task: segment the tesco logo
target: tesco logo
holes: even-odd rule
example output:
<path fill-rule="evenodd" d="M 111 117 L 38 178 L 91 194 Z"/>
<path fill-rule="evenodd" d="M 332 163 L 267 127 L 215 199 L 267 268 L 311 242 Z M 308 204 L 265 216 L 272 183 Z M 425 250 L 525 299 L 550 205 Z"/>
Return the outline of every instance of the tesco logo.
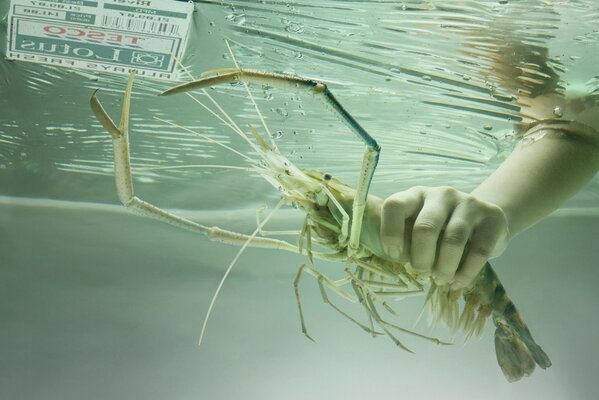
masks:
<path fill-rule="evenodd" d="M 87 39 L 91 41 L 102 41 L 128 45 L 139 45 L 143 38 L 141 37 L 129 35 L 125 35 L 100 31 L 87 30 L 79 28 L 69 27 L 65 27 L 53 25 L 54 26 L 44 26 L 43 30 L 46 34 L 62 36 L 66 38 L 70 38 Z"/>

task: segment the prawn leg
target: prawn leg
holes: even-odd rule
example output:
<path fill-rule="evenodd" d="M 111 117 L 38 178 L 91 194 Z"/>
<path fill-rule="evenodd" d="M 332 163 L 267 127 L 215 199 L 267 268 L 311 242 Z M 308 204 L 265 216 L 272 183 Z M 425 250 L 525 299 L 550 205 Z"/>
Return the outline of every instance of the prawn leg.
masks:
<path fill-rule="evenodd" d="M 304 91 L 316 97 L 323 102 L 327 109 L 334 112 L 347 127 L 366 145 L 354 200 L 352 206 L 352 221 L 349 238 L 348 255 L 350 257 L 358 252 L 360 245 L 360 239 L 363 217 L 366 206 L 369 188 L 379 159 L 380 147 L 373 137 L 369 135 L 366 131 L 339 102 L 324 83 L 313 80 L 285 74 L 269 73 L 251 70 L 228 68 L 208 71 L 217 75 L 204 78 L 177 86 L 165 91 L 160 95 L 169 95 L 237 81 L 266 85 L 270 85 L 292 91 Z"/>
<path fill-rule="evenodd" d="M 98 120 L 110 134 L 112 138 L 114 159 L 115 178 L 118 198 L 126 208 L 137 214 L 148 217 L 191 231 L 205 234 L 211 240 L 242 247 L 246 241 L 250 240 L 249 246 L 285 250 L 298 254 L 298 247 L 284 241 L 269 238 L 255 237 L 230 231 L 216 227 L 208 227 L 162 209 L 135 196 L 133 186 L 129 147 L 129 116 L 132 90 L 135 72 L 132 72 L 129 77 L 127 86 L 124 96 L 120 124 L 116 125 L 105 110 L 97 97 L 97 89 L 93 94 L 90 100 L 91 107 Z"/>
<path fill-rule="evenodd" d="M 302 333 L 310 340 L 315 341 L 307 332 L 300 299 L 299 290 L 299 283 L 301 275 L 305 272 L 315 277 L 317 280 L 323 301 L 347 319 L 360 327 L 360 328 L 374 336 L 382 334 L 361 323 L 331 302 L 326 292 L 326 286 L 343 297 L 353 302 L 358 300 L 340 288 L 341 285 L 347 284 L 347 281 L 343 280 L 336 282 L 331 280 L 323 274 L 316 270 L 310 267 L 306 264 L 302 264 L 298 270 L 293 284 L 299 311 L 302 329 Z"/>
<path fill-rule="evenodd" d="M 373 327 L 369 327 L 365 325 L 358 321 L 342 310 L 329 300 L 328 296 L 325 289 L 325 284 L 327 284 L 330 288 L 331 286 L 330 282 L 322 277 L 318 277 L 318 282 L 322 297 L 324 302 L 330 306 L 346 318 L 351 321 L 357 325 L 362 329 L 373 336 L 383 334 L 374 330 Z M 337 287 L 336 285 L 331 287 Z"/>
<path fill-rule="evenodd" d="M 378 325 L 383 329 L 396 345 L 411 353 L 414 353 L 400 341 L 386 328 L 389 327 L 414 336 L 436 343 L 437 344 L 448 345 L 451 343 L 444 342 L 436 338 L 427 336 L 388 322 L 381 317 L 375 305 L 375 301 L 383 302 L 378 298 L 377 294 L 370 289 L 368 285 L 357 276 L 347 269 L 345 270 L 352 279 L 352 286 L 360 301 Z"/>
<path fill-rule="evenodd" d="M 275 231 L 265 230 L 260 228 L 257 234 L 262 236 L 283 235 L 294 235 L 294 236 L 298 235 L 302 232 L 298 230 L 279 230 Z M 263 205 L 256 210 L 256 222 L 257 226 L 262 226 L 261 218 L 260 217 L 263 211 L 267 209 L 267 205 Z"/>
<path fill-rule="evenodd" d="M 367 301 L 367 297 L 364 293 L 362 289 L 356 281 L 352 279 L 351 284 L 357 296 L 360 303 L 362 304 L 366 311 L 370 321 L 374 320 L 383 330 L 387 335 L 395 344 L 403 349 L 408 352 L 414 353 L 408 348 L 398 339 L 389 331 L 383 322 L 378 315 L 375 309 L 373 309 L 373 305 L 371 301 Z"/>

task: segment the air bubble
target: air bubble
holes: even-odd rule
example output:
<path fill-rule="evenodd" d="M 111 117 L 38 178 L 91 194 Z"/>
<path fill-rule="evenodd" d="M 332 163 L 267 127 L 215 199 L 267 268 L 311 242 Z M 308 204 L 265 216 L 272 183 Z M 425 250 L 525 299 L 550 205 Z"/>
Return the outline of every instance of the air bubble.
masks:
<path fill-rule="evenodd" d="M 304 32 L 304 28 L 302 24 L 291 22 L 285 26 L 285 31 L 292 33 L 300 34 Z"/>
<path fill-rule="evenodd" d="M 288 111 L 286 109 L 282 108 L 276 108 L 275 112 L 284 117 L 287 117 L 288 115 Z"/>
<path fill-rule="evenodd" d="M 278 139 L 282 137 L 283 136 L 283 132 L 282 130 L 278 130 L 274 135 L 273 133 L 273 138 L 276 139 Z"/>
<path fill-rule="evenodd" d="M 555 117 L 561 118 L 563 116 L 563 112 L 561 108 L 562 107 L 557 106 L 555 108 L 554 106 L 553 113 Z"/>
<path fill-rule="evenodd" d="M 233 13 L 226 16 L 225 19 L 234 23 L 239 26 L 244 24 L 246 20 L 245 18 L 245 14 L 239 13 Z"/>

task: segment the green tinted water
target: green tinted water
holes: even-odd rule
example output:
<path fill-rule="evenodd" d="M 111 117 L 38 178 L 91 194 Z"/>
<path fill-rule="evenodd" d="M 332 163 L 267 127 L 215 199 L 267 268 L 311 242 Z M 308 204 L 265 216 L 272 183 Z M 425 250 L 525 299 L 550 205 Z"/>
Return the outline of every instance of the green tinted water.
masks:
<path fill-rule="evenodd" d="M 111 116 L 119 115 L 125 77 L 0 60 L 0 397 L 11 399 L 146 398 L 151 399 L 232 398 L 265 399 L 396 397 L 457 399 L 466 396 L 487 399 L 594 399 L 595 387 L 597 277 L 595 250 L 598 180 L 593 181 L 561 210 L 562 218 L 550 218 L 516 238 L 494 265 L 537 339 L 552 358 L 554 366 L 514 385 L 507 384 L 496 364 L 490 327 L 481 340 L 444 348 L 407 338 L 416 355 L 403 353 L 384 337 L 372 339 L 323 304 L 315 282 L 305 279 L 302 291 L 308 326 L 317 343 L 311 343 L 301 334 L 291 282 L 305 258 L 271 251 L 247 250 L 219 297 L 203 346 L 195 344 L 211 295 L 237 249 L 126 213 L 117 203 L 113 180 L 110 138 L 92 116 L 87 100 L 96 87 Z M 325 81 L 348 110 L 378 140 L 383 150 L 372 190 L 381 197 L 417 184 L 432 185 L 449 184 L 468 191 L 475 186 L 506 157 L 513 145 L 513 123 L 519 119 L 517 103 L 493 74 L 490 54 L 505 44 L 506 32 L 537 51 L 548 51 L 549 62 L 559 73 L 564 92 L 590 95 L 598 91 L 599 9 L 595 1 L 540 1 L 370 2 L 348 1 L 308 2 L 198 1 L 189 49 L 183 62 L 196 77 L 206 69 L 233 66 L 223 39 L 227 38 L 241 67 L 291 73 Z M 263 203 L 274 205 L 279 194 L 268 184 L 243 172 L 202 168 L 156 169 L 201 164 L 245 165 L 239 157 L 192 134 L 153 118 L 157 116 L 200 131 L 247 153 L 244 143 L 185 96 L 162 98 L 153 96 L 170 84 L 137 78 L 132 105 L 132 158 L 138 196 L 203 222 L 249 233 L 255 226 L 254 211 Z M 253 92 L 282 151 L 300 167 L 321 169 L 354 184 L 363 148 L 337 119 L 309 98 L 267 87 L 253 87 Z M 260 125 L 242 87 L 232 86 L 211 90 L 240 125 Z M 298 211 L 288 210 L 275 219 L 273 229 L 299 229 L 302 221 Z M 417 319 L 422 298 L 400 304 L 401 322 L 408 327 Z M 341 265 L 321 264 L 322 270 L 335 276 Z M 344 304 L 341 298 L 334 300 L 360 315 L 356 305 Z M 5 46 L 6 27 L 3 23 L 0 41 Z M 440 327 L 433 333 L 448 336 Z"/>

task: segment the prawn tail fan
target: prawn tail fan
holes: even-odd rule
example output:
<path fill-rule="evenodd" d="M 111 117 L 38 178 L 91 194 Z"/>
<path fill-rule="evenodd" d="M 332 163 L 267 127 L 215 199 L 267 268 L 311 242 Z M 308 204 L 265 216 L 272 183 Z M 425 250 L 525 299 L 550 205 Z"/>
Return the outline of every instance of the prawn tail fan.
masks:
<path fill-rule="evenodd" d="M 514 306 L 510 301 L 510 306 L 503 315 L 494 317 L 494 321 L 496 326 L 495 337 L 495 348 L 498 363 L 508 381 L 513 382 L 531 374 L 537 365 L 544 369 L 551 367 L 551 361 L 547 355 L 543 350 L 534 340 L 529 330 Z"/>
<path fill-rule="evenodd" d="M 432 285 L 427 300 L 436 319 L 442 321 L 454 330 L 459 330 L 465 333 L 465 341 L 472 336 L 480 336 L 483 332 L 486 321 L 492 316 L 495 327 L 495 349 L 498 363 L 508 381 L 513 382 L 531 374 L 537 365 L 545 370 L 552 365 L 548 356 L 533 338 L 521 315 L 517 310 L 491 266 L 487 263 L 473 283 L 471 287 L 463 290 L 453 291 L 446 285 L 440 286 Z M 462 312 L 458 313 L 458 299 L 460 292 L 463 296 L 464 304 Z"/>
<path fill-rule="evenodd" d="M 537 365 L 545 370 L 552 365 L 548 356 L 533 338 L 521 315 L 517 310 L 491 266 L 487 263 L 479 275 L 471 289 L 464 293 L 467 309 L 472 301 L 477 304 L 479 309 L 486 310 L 487 315 L 491 314 L 496 327 L 495 334 L 495 349 L 498 363 L 508 381 L 513 382 L 531 374 Z"/>

